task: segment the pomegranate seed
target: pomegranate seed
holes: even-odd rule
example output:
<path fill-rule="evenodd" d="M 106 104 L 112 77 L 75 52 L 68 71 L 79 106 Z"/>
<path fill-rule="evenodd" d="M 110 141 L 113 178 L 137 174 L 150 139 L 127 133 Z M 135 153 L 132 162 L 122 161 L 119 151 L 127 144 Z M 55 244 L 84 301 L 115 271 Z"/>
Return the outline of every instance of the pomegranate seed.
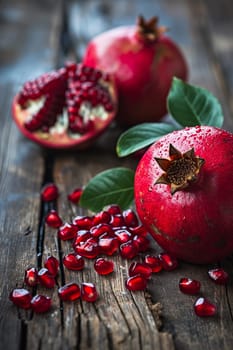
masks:
<path fill-rule="evenodd" d="M 134 227 L 138 226 L 139 222 L 138 223 L 138 219 L 134 211 L 130 209 L 123 211 L 123 216 L 125 224 L 129 227 Z"/>
<path fill-rule="evenodd" d="M 106 212 L 107 211 L 112 215 L 120 214 L 122 213 L 121 209 L 118 205 L 114 204 L 111 205 L 106 208 Z"/>
<path fill-rule="evenodd" d="M 81 294 L 81 291 L 79 285 L 75 283 L 70 283 L 63 286 L 58 289 L 58 294 L 61 300 L 66 301 L 74 301 L 80 298 Z"/>
<path fill-rule="evenodd" d="M 229 278 L 229 276 L 227 272 L 222 268 L 215 268 L 217 269 L 212 269 L 208 271 L 208 274 L 211 279 L 217 284 L 223 285 L 227 283 Z"/>
<path fill-rule="evenodd" d="M 78 216 L 74 218 L 73 223 L 75 225 L 79 228 L 77 229 L 90 229 L 92 226 L 92 218 L 88 216 Z"/>
<path fill-rule="evenodd" d="M 129 276 L 131 277 L 136 275 L 140 275 L 147 279 L 151 278 L 152 270 L 147 264 L 138 262 L 132 262 L 129 268 Z"/>
<path fill-rule="evenodd" d="M 179 287 L 182 292 L 186 294 L 194 295 L 199 293 L 201 285 L 199 281 L 188 278 L 181 278 L 179 282 Z"/>
<path fill-rule="evenodd" d="M 133 238 L 133 243 L 137 248 L 139 252 L 144 252 L 148 250 L 150 243 L 150 242 L 145 236 L 135 235 Z"/>
<path fill-rule="evenodd" d="M 109 212 L 105 211 L 102 211 L 98 213 L 94 216 L 93 220 L 93 224 L 94 226 L 99 224 L 104 223 L 108 224 L 110 222 L 111 216 Z"/>
<path fill-rule="evenodd" d="M 55 280 L 53 276 L 52 276 L 47 268 L 41 268 L 38 272 L 38 279 L 40 284 L 47 288 L 53 288 L 55 285 Z"/>
<path fill-rule="evenodd" d="M 38 283 L 38 272 L 36 268 L 32 267 L 32 268 L 27 269 L 25 272 L 24 282 L 29 286 L 33 287 L 34 286 Z"/>
<path fill-rule="evenodd" d="M 91 259 L 96 258 L 99 253 L 99 248 L 97 240 L 91 237 L 85 242 L 81 242 L 79 246 L 78 244 L 75 248 L 75 251 L 80 255 L 86 258 Z"/>
<path fill-rule="evenodd" d="M 146 255 L 144 259 L 144 261 L 147 265 L 151 267 L 153 273 L 156 273 L 161 271 L 162 269 L 162 265 L 161 261 L 158 257 L 151 255 Z"/>
<path fill-rule="evenodd" d="M 114 214 L 116 215 L 112 215 L 111 219 L 109 224 L 113 227 L 121 227 L 125 225 L 123 216 L 121 215 L 123 214 Z"/>
<path fill-rule="evenodd" d="M 158 255 L 158 256 L 161 261 L 162 266 L 164 270 L 169 271 L 173 270 L 178 267 L 178 263 L 177 259 L 166 253 L 162 253 Z"/>
<path fill-rule="evenodd" d="M 41 295 L 36 295 L 32 298 L 31 303 L 32 310 L 36 313 L 44 313 L 48 311 L 51 307 L 51 298 L 47 296 Z"/>
<path fill-rule="evenodd" d="M 65 255 L 63 259 L 63 263 L 64 265 L 67 269 L 76 271 L 83 270 L 85 263 L 85 262 L 82 256 L 79 255 L 74 253 L 70 253 L 66 255 Z"/>
<path fill-rule="evenodd" d="M 61 219 L 58 214 L 56 210 L 52 209 L 47 215 L 45 219 L 46 224 L 50 227 L 54 228 L 58 228 L 63 224 Z"/>
<path fill-rule="evenodd" d="M 101 223 L 97 225 L 92 227 L 90 230 L 90 233 L 93 234 L 91 235 L 95 237 L 99 237 L 103 234 L 106 233 L 113 234 L 113 231 L 110 225 L 106 223 Z"/>
<path fill-rule="evenodd" d="M 77 227 L 74 225 L 67 223 L 64 224 L 64 225 L 59 228 L 58 233 L 58 238 L 59 238 L 64 241 L 74 239 L 77 233 Z"/>
<path fill-rule="evenodd" d="M 111 237 L 105 237 L 107 238 L 101 236 L 101 237 L 99 240 L 98 244 L 100 251 L 101 254 L 105 254 L 109 256 L 112 256 L 114 253 L 118 251 L 119 245 L 119 240 L 118 242 L 117 238 Z"/>
<path fill-rule="evenodd" d="M 86 241 L 90 238 L 92 237 L 90 233 L 90 231 L 86 230 L 79 230 L 73 242 L 73 247 L 75 250 L 77 245 L 78 246 L 81 242 L 85 242 Z"/>
<path fill-rule="evenodd" d="M 81 286 L 81 296 L 82 300 L 89 302 L 95 302 L 97 300 L 98 296 L 98 294 L 95 285 L 92 283 L 82 283 Z"/>
<path fill-rule="evenodd" d="M 125 243 L 132 239 L 132 236 L 130 232 L 126 229 L 119 229 L 114 232 L 114 233 L 117 238 L 118 239 L 120 243 Z"/>
<path fill-rule="evenodd" d="M 57 199 L 59 194 L 59 193 L 58 189 L 56 185 L 52 183 L 50 183 L 46 185 L 42 188 L 41 195 L 42 199 L 44 202 L 53 201 Z"/>
<path fill-rule="evenodd" d="M 95 261 L 94 266 L 94 268 L 98 274 L 103 275 L 107 275 L 113 272 L 114 270 L 114 265 L 112 261 L 107 260 L 103 258 L 99 258 Z"/>
<path fill-rule="evenodd" d="M 147 233 L 147 229 L 142 225 L 141 225 L 134 227 L 130 227 L 129 229 L 130 231 L 133 235 L 146 236 L 148 232 Z"/>
<path fill-rule="evenodd" d="M 56 277 L 56 276 L 58 273 L 59 266 L 59 262 L 54 256 L 50 256 L 45 260 L 44 265 L 44 267 L 48 270 L 51 276 Z"/>
<path fill-rule="evenodd" d="M 132 291 L 136 291 L 145 290 L 147 285 L 147 279 L 140 275 L 136 275 L 131 277 L 130 277 L 126 280 L 125 285 L 128 290 Z"/>
<path fill-rule="evenodd" d="M 133 241 L 131 240 L 127 241 L 129 242 L 123 243 L 121 244 L 119 248 L 120 250 L 120 254 L 123 258 L 127 259 L 131 259 L 135 257 L 137 255 L 138 251 L 138 250 L 133 243 Z"/>
<path fill-rule="evenodd" d="M 80 200 L 81 196 L 83 192 L 83 189 L 81 188 L 77 188 L 75 189 L 67 196 L 68 200 L 75 204 L 78 204 Z"/>
<path fill-rule="evenodd" d="M 215 305 L 213 304 L 205 298 L 201 297 L 197 299 L 194 305 L 194 309 L 197 316 L 204 317 L 212 316 L 215 315 L 217 310 Z"/>
<path fill-rule="evenodd" d="M 31 301 L 32 297 L 30 292 L 28 290 L 21 288 L 16 288 L 18 289 L 14 289 L 10 292 L 9 299 L 17 306 L 24 309 L 30 309 L 31 307 Z"/>

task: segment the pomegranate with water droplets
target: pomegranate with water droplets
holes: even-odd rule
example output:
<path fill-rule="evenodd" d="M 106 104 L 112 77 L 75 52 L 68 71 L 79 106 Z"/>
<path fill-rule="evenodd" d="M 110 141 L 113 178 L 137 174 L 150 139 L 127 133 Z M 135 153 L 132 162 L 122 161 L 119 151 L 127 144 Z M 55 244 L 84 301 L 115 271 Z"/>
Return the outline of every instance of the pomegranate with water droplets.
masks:
<path fill-rule="evenodd" d="M 51 298 L 47 296 L 41 295 L 36 295 L 32 298 L 31 302 L 31 306 L 32 310 L 36 313 L 44 313 L 50 310 L 52 302 L 51 303 Z"/>
<path fill-rule="evenodd" d="M 161 138 L 148 149 L 140 161 L 136 170 L 135 179 L 135 203 L 140 220 L 162 248 L 174 257 L 193 263 L 209 263 L 219 261 L 233 252 L 233 188 L 232 184 L 233 162 L 233 134 L 218 128 L 209 126 L 195 126 L 172 132 Z"/>
<path fill-rule="evenodd" d="M 189 278 L 181 278 L 179 282 L 179 288 L 183 293 L 193 295 L 198 294 L 200 290 L 201 285 L 199 281 Z"/>
<path fill-rule="evenodd" d="M 84 148 L 90 145 L 92 141 L 106 129 L 115 117 L 117 100 L 115 83 L 111 76 L 99 70 L 87 67 L 82 64 L 69 63 L 65 67 L 52 72 L 46 73 L 31 81 L 26 82 L 14 99 L 13 104 L 13 116 L 16 123 L 23 134 L 30 139 L 45 147 L 59 149 L 80 148 Z"/>
<path fill-rule="evenodd" d="M 153 122 L 162 118 L 167 113 L 166 103 L 166 99 L 173 77 L 175 76 L 183 80 L 187 79 L 187 66 L 186 61 L 180 49 L 171 38 L 164 34 L 167 29 L 158 26 L 158 18 L 154 17 L 147 21 L 142 17 L 139 16 L 137 26 L 124 26 L 113 29 L 103 33 L 93 38 L 87 47 L 83 60 L 84 64 L 95 68 L 102 69 L 109 73 L 114 75 L 119 93 L 119 112 L 117 116 L 120 123 L 127 126 L 143 122 Z"/>
<path fill-rule="evenodd" d="M 217 310 L 215 305 L 205 298 L 201 297 L 199 298 L 198 298 L 194 304 L 194 310 L 197 316 L 204 317 L 214 316 L 215 315 Z"/>

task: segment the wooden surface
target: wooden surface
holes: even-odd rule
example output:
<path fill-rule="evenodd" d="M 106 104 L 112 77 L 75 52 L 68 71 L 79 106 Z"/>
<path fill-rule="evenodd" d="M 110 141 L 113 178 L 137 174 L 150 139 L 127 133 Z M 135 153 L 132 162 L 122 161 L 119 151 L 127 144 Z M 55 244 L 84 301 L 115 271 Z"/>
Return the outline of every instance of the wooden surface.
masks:
<path fill-rule="evenodd" d="M 124 281 L 129 262 L 114 257 L 117 266 L 114 276 L 104 279 L 94 273 L 91 260 L 83 273 L 76 273 L 61 269 L 58 280 L 58 285 L 73 281 L 91 281 L 97 284 L 101 297 L 95 304 L 77 302 L 73 303 L 62 303 L 58 300 L 56 288 L 52 291 L 37 289 L 53 297 L 53 311 L 43 316 L 19 310 L 8 301 L 9 291 L 16 286 L 21 286 L 25 268 L 31 265 L 41 265 L 45 256 L 49 253 L 61 258 L 70 248 L 70 244 L 58 241 L 54 230 L 44 227 L 43 218 L 48 208 L 40 203 L 40 190 L 45 182 L 55 181 L 61 192 L 57 205 L 59 212 L 63 219 L 68 221 L 83 210 L 68 203 L 66 196 L 72 189 L 86 184 L 89 179 L 100 171 L 119 165 L 136 168 L 136 159 L 117 159 L 115 152 L 115 142 L 121 131 L 113 126 L 90 150 L 82 152 L 47 152 L 24 138 L 18 131 L 11 118 L 11 101 L 23 82 L 55 67 L 60 67 L 65 59 L 81 58 L 88 40 L 96 34 L 113 27 L 124 24 L 133 24 L 137 15 L 142 14 L 148 17 L 159 15 L 160 23 L 170 28 L 170 35 L 180 44 L 187 58 L 190 69 L 190 82 L 207 88 L 219 98 L 223 106 L 225 119 L 224 128 L 233 132 L 233 70 L 232 66 L 233 48 L 233 6 L 231 0 L 169 0 L 119 1 L 96 0 L 74 1 L 48 0 L 35 1 L 23 0 L 1 0 L 0 5 L 0 123 L 0 282 L 0 348 L 7 350 L 38 349 L 42 350 L 59 349 L 110 349 L 203 350 L 233 349 L 233 261 L 231 257 L 220 263 L 230 274 L 230 283 L 226 286 L 217 286 L 208 280 L 207 271 L 210 266 L 196 266 L 182 263 L 175 272 L 154 274 L 149 284 L 147 292 L 130 293 L 125 290 Z M 186 276 L 201 280 L 203 294 L 217 304 L 218 312 L 215 318 L 202 319 L 195 316 L 192 306 L 195 298 L 178 292 L 178 280 Z M 29 229 L 31 234 L 24 234 Z"/>

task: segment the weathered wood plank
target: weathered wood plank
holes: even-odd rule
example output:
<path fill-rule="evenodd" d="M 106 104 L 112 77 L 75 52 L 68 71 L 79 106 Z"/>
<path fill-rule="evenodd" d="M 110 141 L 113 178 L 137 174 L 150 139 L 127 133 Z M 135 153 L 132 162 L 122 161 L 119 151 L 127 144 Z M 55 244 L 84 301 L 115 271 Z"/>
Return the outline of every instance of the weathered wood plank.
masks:
<path fill-rule="evenodd" d="M 28 326 L 32 318 L 31 312 L 18 311 L 9 301 L 8 296 L 11 289 L 17 286 L 23 286 L 24 271 L 27 267 L 32 265 L 36 266 L 37 260 L 37 239 L 40 216 L 40 190 L 44 175 L 44 166 L 43 153 L 38 146 L 28 141 L 21 135 L 12 121 L 11 112 L 11 102 L 20 85 L 26 80 L 54 67 L 56 59 L 55 51 L 52 47 L 51 38 L 51 29 L 54 25 L 53 16 L 50 15 L 59 2 L 49 1 L 43 6 L 36 2 L 7 1 L 1 3 L 1 14 L 0 29 L 1 33 L 0 44 L 1 49 L 0 88 L 1 119 L 0 138 L 0 164 L 1 168 L 0 187 L 0 237 L 1 241 L 0 274 L 1 281 L 0 292 L 1 297 L 0 320 L 0 343 L 2 348 L 11 349 L 26 348 L 27 341 L 31 334 Z"/>

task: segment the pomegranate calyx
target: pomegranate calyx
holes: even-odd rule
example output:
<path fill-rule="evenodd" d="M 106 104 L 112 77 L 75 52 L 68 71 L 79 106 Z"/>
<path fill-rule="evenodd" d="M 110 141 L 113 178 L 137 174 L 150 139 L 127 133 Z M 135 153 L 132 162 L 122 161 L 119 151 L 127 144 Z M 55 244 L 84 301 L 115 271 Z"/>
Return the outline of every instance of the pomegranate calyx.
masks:
<path fill-rule="evenodd" d="M 158 22 L 159 18 L 155 16 L 148 20 L 144 20 L 146 19 L 141 15 L 139 15 L 137 21 L 137 26 L 138 30 L 137 32 L 141 37 L 149 42 L 153 42 L 158 38 L 164 33 L 167 31 L 167 27 L 163 26 L 158 26 Z"/>
<path fill-rule="evenodd" d="M 169 146 L 169 159 L 155 157 L 156 162 L 157 162 L 161 169 L 165 171 L 156 181 L 155 184 L 165 184 L 170 185 L 171 193 L 172 195 L 177 191 L 187 188 L 189 184 L 196 181 L 201 168 L 205 161 L 204 159 L 195 155 L 194 147 L 183 154 L 178 150 L 171 144 Z"/>

